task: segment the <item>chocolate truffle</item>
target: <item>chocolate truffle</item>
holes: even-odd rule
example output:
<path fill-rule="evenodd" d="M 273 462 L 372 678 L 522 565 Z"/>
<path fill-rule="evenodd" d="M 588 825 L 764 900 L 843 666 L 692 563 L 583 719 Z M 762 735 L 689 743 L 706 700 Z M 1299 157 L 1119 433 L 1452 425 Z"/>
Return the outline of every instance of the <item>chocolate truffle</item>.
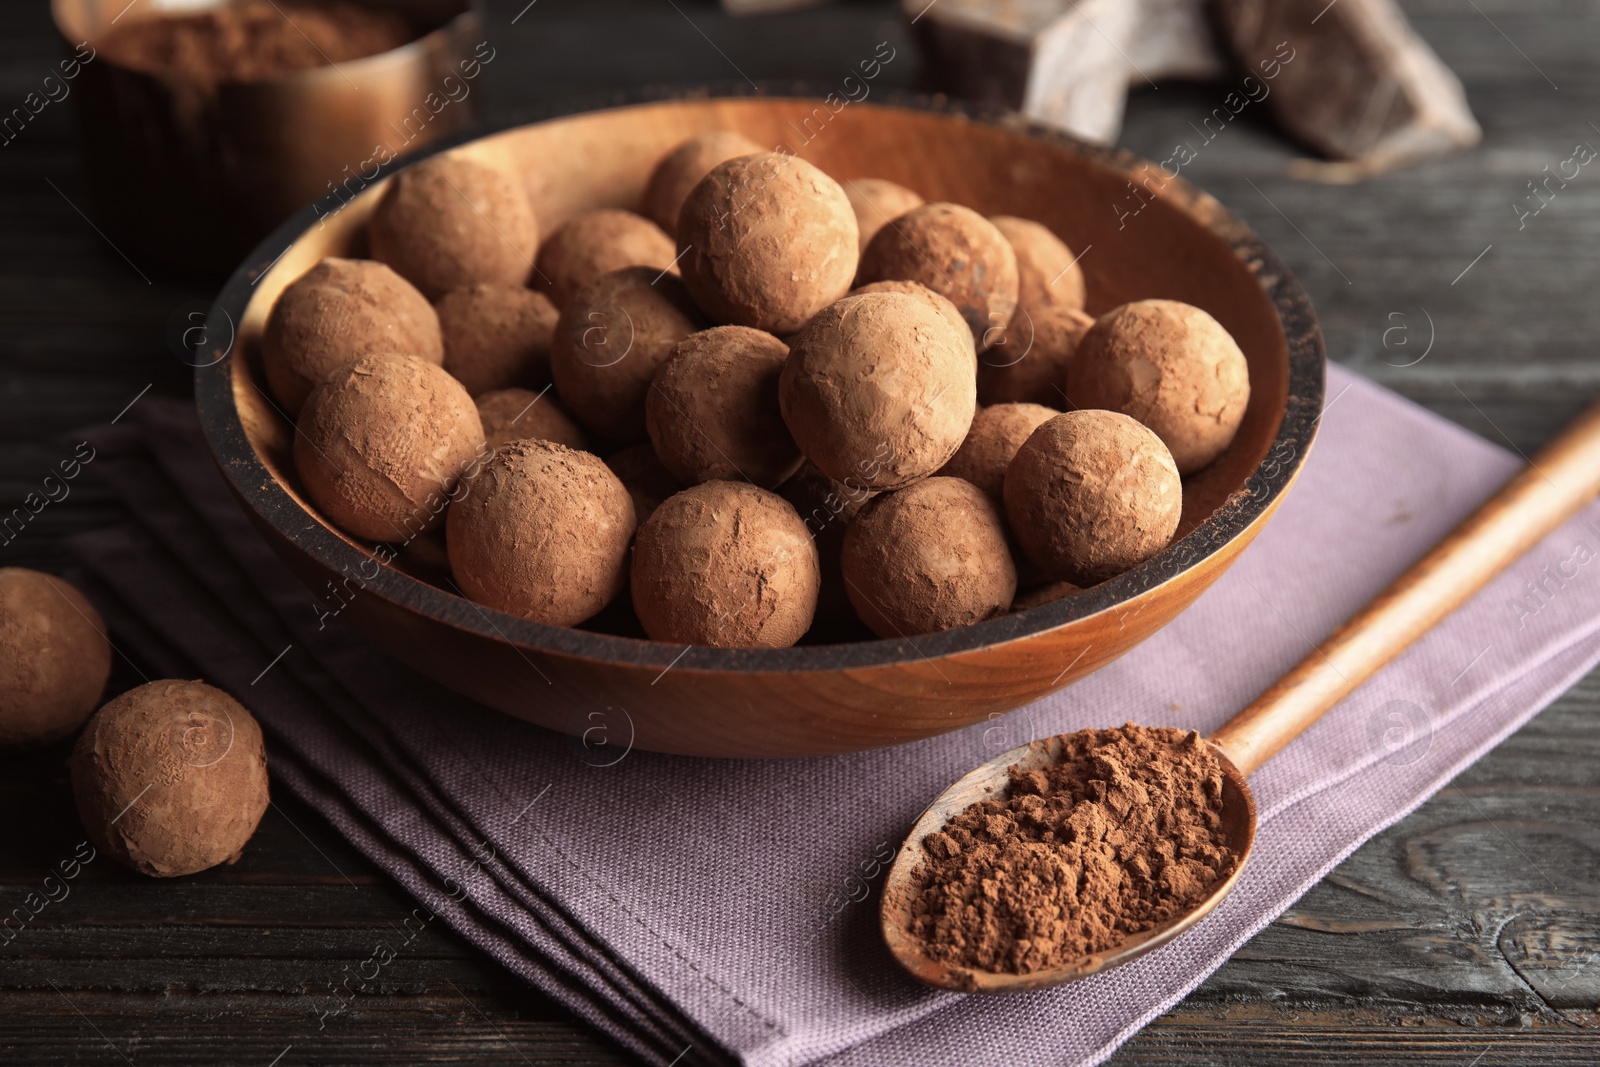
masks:
<path fill-rule="evenodd" d="M 297 425 L 294 446 L 295 465 L 309 497 L 327 517 L 350 534 L 374 540 L 401 542 L 438 526 L 458 479 L 473 476 L 487 449 L 478 412 L 463 386 L 441 368 L 414 357 L 368 355 L 334 373 L 311 393 Z"/>
<path fill-rule="evenodd" d="M 802 520 L 789 504 L 776 494 L 744 482 L 708 481 L 682 491 L 661 504 L 638 532 L 631 571 L 631 587 L 635 612 L 653 640 L 726 647 L 784 647 L 794 644 L 812 624 L 820 580 L 817 550 Z"/>
<path fill-rule="evenodd" d="M 899 280 L 887 280 L 865 284 L 851 291 L 850 295 L 862 295 L 875 292 L 894 292 L 909 295 L 928 304 L 949 321 L 958 333 L 971 337 L 964 319 L 951 301 L 918 282 Z M 977 357 L 976 345 L 971 346 L 975 362 Z"/>
<path fill-rule="evenodd" d="M 1001 336 L 991 331 L 991 345 L 978 358 L 977 389 L 980 402 L 985 404 L 1030 403 L 1061 409 L 1065 403 L 1067 370 L 1082 338 L 1096 320 L 1079 310 L 1070 308 L 1046 308 L 1036 312 L 1020 307 Z"/>
<path fill-rule="evenodd" d="M 461 286 L 482 282 L 525 285 L 538 245 L 538 226 L 524 190 L 513 178 L 490 166 L 456 154 L 432 156 L 400 171 L 391 180 L 369 223 L 369 241 L 374 257 L 388 264 L 433 300 Z"/>
<path fill-rule="evenodd" d="M 478 603 L 545 624 L 572 626 L 594 616 L 622 590 L 627 577 L 628 546 L 636 527 L 633 503 L 624 485 L 598 457 L 550 441 L 522 439 L 501 446 L 472 483 L 471 490 L 449 509 L 446 532 L 450 566 L 465 595 Z"/>
<path fill-rule="evenodd" d="M 1084 586 L 1096 584 L 1145 561 L 1165 548 L 1175 533 L 1182 510 L 1182 486 L 1176 466 L 1161 438 L 1129 416 L 1105 410 L 1080 410 L 1059 415 L 1039 427 L 1019 449 L 1006 474 L 1004 490 L 1005 508 L 1013 536 L 1026 554 L 1049 576 Z"/>
<path fill-rule="evenodd" d="M 577 291 L 606 273 L 631 266 L 642 266 L 677 274 L 676 251 L 672 238 L 652 221 L 631 212 L 614 209 L 597 209 L 575 215 L 547 238 L 540 247 L 536 262 L 535 283 L 551 292 L 557 303 L 565 305 Z"/>
<path fill-rule="evenodd" d="M 953 456 L 970 427 L 976 403 L 970 340 L 927 302 L 904 293 L 877 293 L 847 297 L 826 308 L 791 339 L 791 352 L 780 381 L 780 403 L 784 421 L 804 454 L 824 473 L 842 483 L 852 478 L 872 489 L 896 488 L 934 472 Z"/>
<path fill-rule="evenodd" d="M 943 476 L 963 478 L 985 492 L 998 508 L 1003 508 L 1003 488 L 1007 468 L 1019 448 L 1038 427 L 1061 412 L 1036 404 L 1016 403 L 983 407 L 976 412 L 967 436 L 958 450 L 938 473 Z"/>
<path fill-rule="evenodd" d="M 606 458 L 605 463 L 622 482 L 633 501 L 638 522 L 641 526 L 662 502 L 682 490 L 684 486 L 662 465 L 654 450 L 654 446 L 647 441 L 622 450 Z"/>
<path fill-rule="evenodd" d="M 865 283 L 893 279 L 917 281 L 949 299 L 959 310 L 980 350 L 988 345 L 989 330 L 1007 326 L 1018 303 L 1018 263 L 1011 245 L 993 224 L 970 208 L 950 203 L 931 203 L 912 210 L 878 232 L 861 257 L 860 280 Z"/>
<path fill-rule="evenodd" d="M 410 354 L 436 364 L 445 360 L 440 319 L 421 292 L 381 262 L 327 257 L 286 287 L 273 305 L 261 341 L 263 369 L 273 395 L 290 416 L 297 415 L 310 391 L 325 377 L 343 365 L 372 353 Z"/>
<path fill-rule="evenodd" d="M 1168 447 L 1182 475 L 1204 468 L 1231 443 L 1249 402 L 1250 388 L 1246 358 L 1229 333 L 1205 310 L 1173 300 L 1143 300 L 1120 306 L 1101 317 L 1084 336 L 1068 369 L 1067 394 L 1076 407 L 1111 409 L 1132 416 L 1154 431 Z"/>
<path fill-rule="evenodd" d="M 1023 592 L 1019 592 L 1013 602 L 1011 610 L 1015 612 L 1023 611 L 1072 596 L 1082 592 L 1083 588 L 1071 582 L 1061 581 L 1050 581 L 1033 587 Z"/>
<path fill-rule="evenodd" d="M 671 235 L 675 235 L 682 206 L 689 193 L 712 168 L 727 160 L 760 152 L 763 146 L 742 135 L 731 131 L 717 130 L 685 141 L 661 159 L 651 173 L 641 204 L 642 213 Z"/>
<path fill-rule="evenodd" d="M 1084 275 L 1076 254 L 1048 228 L 1036 221 L 1005 215 L 989 217 L 991 221 L 1012 246 L 1017 258 L 1019 287 L 1018 306 L 1036 313 L 1045 308 L 1083 308 L 1086 296 Z"/>
<path fill-rule="evenodd" d="M 888 223 L 925 202 L 921 196 L 909 189 L 885 179 L 863 178 L 846 180 L 842 185 L 856 216 L 859 233 L 859 248 L 864 252 L 873 237 Z"/>
<path fill-rule="evenodd" d="M 110 701 L 96 713 L 77 742 L 68 767 L 79 817 L 93 846 L 132 868 L 155 878 L 189 875 L 239 858 L 270 802 L 265 747 L 261 729 L 251 714 L 227 694 L 200 681 L 160 680 L 135 688 Z"/>
<path fill-rule="evenodd" d="M 836 629 L 843 625 L 859 625 L 847 593 L 840 563 L 845 530 L 875 493 L 856 478 L 840 483 L 826 476 L 811 461 L 805 461 L 797 471 L 778 488 L 777 492 L 795 508 L 818 548 L 821 582 L 812 632 L 824 627 Z"/>
<path fill-rule="evenodd" d="M 763 152 L 719 163 L 694 187 L 684 204 L 677 232 L 683 281 L 698 305 L 714 320 L 784 334 L 797 330 L 816 313 L 848 292 L 859 259 L 857 223 L 849 201 L 838 184 L 815 166 L 791 155 Z"/>
<path fill-rule="evenodd" d="M 552 348 L 551 363 L 555 386 L 570 411 L 594 434 L 619 442 L 635 442 L 646 436 L 645 403 L 652 379 L 678 342 L 699 328 L 698 316 L 679 279 L 649 268 L 633 267 L 607 273 L 578 292 L 562 311 Z"/>
<path fill-rule="evenodd" d="M 765 488 L 773 488 L 797 470 L 802 457 L 782 420 L 779 403 L 779 381 L 789 348 L 771 334 L 743 326 L 721 326 L 689 335 L 676 345 L 670 358 L 657 373 L 646 402 L 646 426 L 660 461 L 678 480 L 690 485 L 709 480 L 744 480 Z"/>
<path fill-rule="evenodd" d="M 484 394 L 476 398 L 475 402 L 488 448 L 497 448 L 510 441 L 527 438 L 547 440 L 581 451 L 589 451 L 589 443 L 583 431 L 562 408 L 559 401 L 547 391 L 543 393 L 517 388 L 509 388 Z"/>
<path fill-rule="evenodd" d="M 72 734 L 89 716 L 99 700 L 111 671 L 111 649 L 100 614 L 80 591 L 61 578 L 24 568 L 0 567 L 0 748 L 29 747 L 51 743 Z"/>
<path fill-rule="evenodd" d="M 519 385 L 537 389 L 549 384 L 549 352 L 558 313 L 548 297 L 524 287 L 494 283 L 478 283 L 453 290 L 438 301 L 436 309 L 443 337 L 444 367 L 474 396 Z"/>
<path fill-rule="evenodd" d="M 972 483 L 960 478 L 932 477 L 872 500 L 846 531 L 842 562 L 849 597 L 861 619 L 880 637 L 891 638 L 941 631 L 978 622 L 1007 612 L 1016 589 L 1016 574 L 1000 513 L 990 499 Z"/>

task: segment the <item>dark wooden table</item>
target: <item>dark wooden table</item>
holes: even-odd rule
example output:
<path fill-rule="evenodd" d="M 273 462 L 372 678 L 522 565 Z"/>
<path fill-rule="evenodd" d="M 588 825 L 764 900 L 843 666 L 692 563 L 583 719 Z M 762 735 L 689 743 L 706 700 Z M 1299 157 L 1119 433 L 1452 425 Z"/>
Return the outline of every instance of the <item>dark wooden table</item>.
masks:
<path fill-rule="evenodd" d="M 1463 78 L 1487 136 L 1477 151 L 1356 186 L 1305 180 L 1294 151 L 1248 110 L 1185 171 L 1254 225 L 1298 273 L 1318 305 L 1332 356 L 1498 443 L 1531 451 L 1599 391 L 1600 172 L 1588 168 L 1520 229 L 1513 205 L 1580 141 L 1600 146 L 1600 6 L 1591 0 L 1408 0 L 1418 27 Z M 1314 1062 L 1491 1065 L 1600 1061 L 1600 672 L 1596 672 L 1417 812 L 1367 844 L 1181 1004 L 1126 1045 L 1117 1064 Z M 629 1060 L 435 924 L 348 1012 L 319 1030 L 313 1006 L 411 903 L 309 811 L 282 792 L 239 865 L 171 883 L 149 882 L 100 860 L 0 953 L 0 1060 L 8 1064 L 336 1063 L 621 1064 Z M 206 287 L 147 280 L 85 220 L 67 103 L 51 105 L 0 153 L 0 511 L 8 513 L 66 454 L 72 428 L 110 419 L 143 390 L 185 397 L 190 374 L 165 340 L 171 316 L 210 296 Z M 910 85 L 915 64 L 894 5 L 866 2 L 741 22 L 691 0 L 608 3 L 515 0 L 491 5 L 490 37 L 501 54 L 487 72 L 496 117 L 569 94 L 642 85 L 754 79 L 835 81 L 868 46 L 888 38 L 902 50 L 880 84 Z M 18 905 L 79 842 L 60 748 L 0 761 L 0 914 Z M 63 536 L 119 518 L 111 497 L 86 477 L 0 552 L 0 565 L 64 568 Z M 0 11 L 0 113 L 37 87 L 57 57 L 44 2 L 37 0 Z M 1220 100 L 1216 87 L 1164 85 L 1132 99 L 1124 144 L 1159 160 Z"/>

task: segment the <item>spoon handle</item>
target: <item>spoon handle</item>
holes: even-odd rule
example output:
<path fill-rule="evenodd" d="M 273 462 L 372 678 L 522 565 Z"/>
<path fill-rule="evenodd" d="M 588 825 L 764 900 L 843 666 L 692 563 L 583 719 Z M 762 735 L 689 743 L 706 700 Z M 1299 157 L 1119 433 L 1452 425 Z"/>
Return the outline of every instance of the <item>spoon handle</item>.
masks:
<path fill-rule="evenodd" d="M 1599 401 L 1584 412 L 1482 506 L 1284 676 L 1212 736 L 1211 740 L 1247 777 L 1344 698 L 1600 493 L 1600 405 Z"/>

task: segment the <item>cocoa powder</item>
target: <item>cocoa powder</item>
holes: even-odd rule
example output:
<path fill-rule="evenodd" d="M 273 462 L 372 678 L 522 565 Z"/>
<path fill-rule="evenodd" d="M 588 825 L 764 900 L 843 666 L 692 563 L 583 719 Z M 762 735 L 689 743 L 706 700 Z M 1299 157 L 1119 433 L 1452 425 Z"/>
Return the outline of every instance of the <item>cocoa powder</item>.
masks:
<path fill-rule="evenodd" d="M 975 970 L 1023 974 L 1065 965 L 1085 955 L 1110 950 L 1130 937 L 1185 914 L 1236 867 L 1238 857 L 1227 845 L 1221 822 L 1223 775 L 1216 755 L 1197 733 L 1168 727 L 1151 728 L 1129 723 L 1118 729 L 1087 730 L 1063 736 L 1060 759 L 1043 769 L 1024 771 L 1013 765 L 1004 794 L 972 804 L 922 841 L 926 861 L 913 873 L 912 932 L 930 957 Z"/>
<path fill-rule="evenodd" d="M 400 47 L 418 35 L 401 15 L 346 3 L 275 3 L 268 0 L 242 0 L 195 13 L 153 14 L 127 22 L 107 36 L 102 48 L 120 65 L 201 85 L 268 80 L 284 73 L 354 60 Z"/>

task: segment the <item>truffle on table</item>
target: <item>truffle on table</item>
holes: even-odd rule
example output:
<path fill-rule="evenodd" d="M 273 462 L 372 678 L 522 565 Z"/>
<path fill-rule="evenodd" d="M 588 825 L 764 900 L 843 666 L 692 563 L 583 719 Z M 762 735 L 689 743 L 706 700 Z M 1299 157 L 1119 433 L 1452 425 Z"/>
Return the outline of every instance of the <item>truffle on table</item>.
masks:
<path fill-rule="evenodd" d="M 78 729 L 95 709 L 111 672 L 111 650 L 102 618 L 84 595 L 64 579 L 25 568 L 0 567 L 0 748 L 41 746 L 62 739 Z"/>
<path fill-rule="evenodd" d="M 885 179 L 871 178 L 848 179 L 841 183 L 855 213 L 859 231 L 859 247 L 863 253 L 873 237 L 887 224 L 909 211 L 924 204 L 924 199 L 912 190 Z"/>
<path fill-rule="evenodd" d="M 742 326 L 720 326 L 692 334 L 680 341 L 655 376 L 646 401 L 646 426 L 661 463 L 678 479 L 688 485 L 711 480 L 745 480 L 764 488 L 774 488 L 798 469 L 802 456 L 782 421 L 779 402 L 779 381 L 789 348 L 772 334 Z"/>
<path fill-rule="evenodd" d="M 820 582 L 817 549 L 804 523 L 790 504 L 776 494 L 743 482 L 708 481 L 682 491 L 661 504 L 638 532 L 630 575 L 634 608 L 651 639 L 723 647 L 786 647 L 795 643 L 812 624 Z"/>
<path fill-rule="evenodd" d="M 659 460 L 652 444 L 647 441 L 619 451 L 605 458 L 605 463 L 622 482 L 633 500 L 638 523 L 642 525 L 662 502 L 685 488 Z"/>
<path fill-rule="evenodd" d="M 645 403 L 652 379 L 678 342 L 700 328 L 699 316 L 678 278 L 648 268 L 632 267 L 608 273 L 582 289 L 563 308 L 552 347 L 551 366 L 556 389 L 572 414 L 595 435 L 620 443 L 633 443 L 646 437 Z"/>
<path fill-rule="evenodd" d="M 310 498 L 327 517 L 350 534 L 373 540 L 403 542 L 438 526 L 459 479 L 473 476 L 487 451 L 481 421 L 468 392 L 442 368 L 410 356 L 371 356 L 356 361 L 327 378 L 309 397 L 296 428 L 294 455 L 296 468 Z"/>
<path fill-rule="evenodd" d="M 558 304 L 564 305 L 574 293 L 606 273 L 631 266 L 642 266 L 677 274 L 676 251 L 672 238 L 652 221 L 634 213 L 616 209 L 597 209 L 577 214 L 548 236 L 540 246 L 535 266 L 535 283 L 550 292 Z"/>
<path fill-rule="evenodd" d="M 436 364 L 445 360 L 440 319 L 423 294 L 388 266 L 375 261 L 327 257 L 287 286 L 273 305 L 261 341 L 262 367 L 273 395 L 290 416 L 297 415 L 310 391 L 325 377 L 343 365 L 372 353 L 410 354 Z"/>
<path fill-rule="evenodd" d="M 446 531 L 450 566 L 465 595 L 479 603 L 544 624 L 571 626 L 591 618 L 617 596 L 627 580 L 628 545 L 637 527 L 632 499 L 623 484 L 598 457 L 545 440 L 520 439 L 501 446 L 474 480 L 470 491 L 449 508 Z"/>
<path fill-rule="evenodd" d="M 1018 306 L 1036 313 L 1043 308 L 1083 308 L 1086 300 L 1086 282 L 1079 258 L 1050 228 L 1033 220 L 1001 215 L 989 219 L 1013 247 L 1018 263 Z"/>
<path fill-rule="evenodd" d="M 444 366 L 473 396 L 515 386 L 541 388 L 549 383 L 549 350 L 559 312 L 547 297 L 525 287 L 494 283 L 478 283 L 453 290 L 440 299 L 435 307 L 443 336 Z"/>
<path fill-rule="evenodd" d="M 387 263 L 432 300 L 464 285 L 483 281 L 522 286 L 527 282 L 539 242 L 537 221 L 523 189 L 514 179 L 491 166 L 454 154 L 432 156 L 402 170 L 392 178 L 369 223 L 369 240 L 374 258 Z"/>
<path fill-rule="evenodd" d="M 981 490 L 962 478 L 931 477 L 873 499 L 845 532 L 842 563 L 848 594 L 860 617 L 880 637 L 893 638 L 935 632 L 975 623 L 1006 613 L 1016 590 L 1016 574 L 999 509 Z"/>
<path fill-rule="evenodd" d="M 977 388 L 980 402 L 985 404 L 1030 403 L 1061 409 L 1066 402 L 1066 384 L 1067 372 L 1083 336 L 1096 321 L 1088 314 L 1074 308 L 1047 308 L 1035 311 L 1019 308 L 1006 331 L 987 349 L 978 358 Z"/>
<path fill-rule="evenodd" d="M 822 311 L 791 339 L 791 353 L 779 381 L 782 417 L 803 453 L 826 475 L 842 483 L 852 479 L 872 489 L 896 488 L 934 472 L 954 454 L 969 430 L 976 404 L 970 338 L 927 302 L 903 293 L 878 292 L 844 298 Z"/>
<path fill-rule="evenodd" d="M 863 283 L 894 279 L 916 281 L 949 299 L 962 314 L 980 351 L 989 344 L 989 332 L 1002 330 L 1010 321 L 1018 300 L 1018 270 L 1016 252 L 994 224 L 972 209 L 952 203 L 936 202 L 915 208 L 878 232 L 861 256 L 860 279 Z"/>
<path fill-rule="evenodd" d="M 1168 447 L 1181 475 L 1203 469 L 1231 443 L 1249 403 L 1250 387 L 1247 361 L 1229 332 L 1201 308 L 1171 300 L 1143 300 L 1120 306 L 1101 317 L 1084 336 L 1067 370 L 1067 395 L 1076 407 L 1112 409 L 1134 417 L 1155 432 Z"/>
<path fill-rule="evenodd" d="M 1062 412 L 1055 409 L 1028 403 L 1008 403 L 979 408 L 974 417 L 967 436 L 958 450 L 937 473 L 942 476 L 963 478 L 983 491 L 999 508 L 1003 508 L 1003 488 L 1007 468 L 1020 447 L 1038 427 Z"/>
<path fill-rule="evenodd" d="M 720 129 L 686 140 L 664 156 L 653 168 L 642 198 L 641 212 L 670 235 L 675 235 L 682 206 L 689 193 L 712 168 L 727 160 L 763 151 L 762 146 L 741 134 Z"/>
<path fill-rule="evenodd" d="M 494 449 L 512 440 L 528 438 L 547 440 L 581 451 L 590 451 L 589 442 L 583 431 L 562 408 L 559 401 L 547 391 L 542 393 L 520 388 L 509 388 L 482 394 L 475 401 L 488 448 Z"/>
<path fill-rule="evenodd" d="M 1086 587 L 1106 580 L 1154 556 L 1167 546 L 1176 531 L 1182 510 L 1182 485 L 1175 462 L 1158 436 L 1131 417 L 1107 410 L 1079 410 L 1058 415 L 1038 428 L 1019 449 L 1007 471 L 1004 488 L 1005 509 L 1014 539 L 1047 576 Z"/>
<path fill-rule="evenodd" d="M 791 155 L 763 152 L 718 163 L 690 193 L 680 215 L 677 237 L 683 281 L 695 301 L 713 320 L 784 334 L 795 331 L 821 309 L 845 294 L 853 282 L 859 257 L 857 222 L 850 202 L 836 182 L 812 164 Z"/>
<path fill-rule="evenodd" d="M 265 811 L 270 799 L 264 739 L 255 718 L 229 695 L 200 681 L 160 680 L 129 690 L 97 711 L 74 748 L 69 766 L 73 792 L 82 824 L 94 846 L 135 870 L 157 878 L 187 875 L 238 859 Z"/>

